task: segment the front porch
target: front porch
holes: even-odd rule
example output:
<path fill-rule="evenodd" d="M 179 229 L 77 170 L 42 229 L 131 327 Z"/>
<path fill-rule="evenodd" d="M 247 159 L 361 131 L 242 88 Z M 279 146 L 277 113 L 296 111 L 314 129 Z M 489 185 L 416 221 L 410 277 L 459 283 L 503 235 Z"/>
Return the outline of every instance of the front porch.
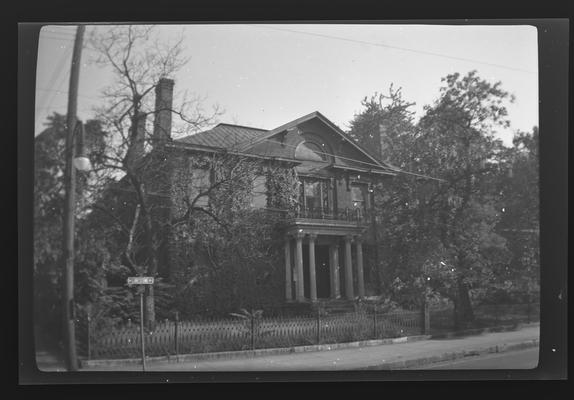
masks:
<path fill-rule="evenodd" d="M 286 233 L 284 247 L 285 257 L 285 296 L 287 302 L 316 302 L 320 299 L 337 299 L 344 298 L 350 300 L 355 299 L 356 293 L 360 297 L 365 297 L 365 288 L 363 268 L 363 259 L 362 236 L 367 228 L 357 221 L 344 221 L 295 218 Z"/>

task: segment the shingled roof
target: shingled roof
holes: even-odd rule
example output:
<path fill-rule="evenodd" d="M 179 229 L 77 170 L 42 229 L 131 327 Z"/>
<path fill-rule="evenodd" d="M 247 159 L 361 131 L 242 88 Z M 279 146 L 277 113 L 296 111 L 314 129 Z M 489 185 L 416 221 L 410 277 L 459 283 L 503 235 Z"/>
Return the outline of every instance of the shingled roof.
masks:
<path fill-rule="evenodd" d="M 220 123 L 212 129 L 191 135 L 176 140 L 174 141 L 179 143 L 213 147 L 225 149 L 236 149 L 265 135 L 269 131 L 262 129 L 222 123 Z"/>

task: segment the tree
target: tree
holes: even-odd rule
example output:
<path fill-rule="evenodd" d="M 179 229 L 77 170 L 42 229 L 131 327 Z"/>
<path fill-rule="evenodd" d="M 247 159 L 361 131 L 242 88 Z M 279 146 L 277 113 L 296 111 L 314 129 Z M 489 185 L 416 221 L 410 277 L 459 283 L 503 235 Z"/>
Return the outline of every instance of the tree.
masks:
<path fill-rule="evenodd" d="M 63 177 L 65 165 L 66 116 L 56 113 L 48 117 L 45 130 L 35 137 L 34 162 L 35 166 L 34 175 L 34 292 L 35 320 L 47 334 L 57 336 L 60 327 L 56 321 L 62 321 L 59 317 L 62 269 L 62 228 L 64 193 Z M 103 141 L 106 135 L 98 120 L 88 120 L 85 124 L 87 154 L 93 162 L 98 160 L 104 147 Z M 81 174 L 76 175 L 77 202 L 76 209 L 81 213 L 88 195 L 85 190 L 88 186 L 88 176 Z M 75 292 L 83 291 L 80 280 Z"/>
<path fill-rule="evenodd" d="M 516 132 L 513 141 L 513 147 L 505 151 L 504 157 L 496 183 L 496 189 L 500 195 L 498 207 L 502 215 L 496 230 L 508 240 L 508 246 L 512 253 L 511 263 L 501 272 L 505 277 L 504 284 L 498 292 L 510 299 L 530 302 L 538 298 L 540 285 L 539 268 L 539 175 L 538 171 L 539 163 L 538 153 L 539 139 L 538 127 L 534 127 L 532 132 Z"/>
<path fill-rule="evenodd" d="M 391 294 L 397 301 L 399 296 L 402 304 L 411 303 L 417 297 L 408 283 L 413 282 L 411 275 L 417 275 L 410 267 L 421 264 L 420 256 L 425 254 L 424 249 L 430 236 L 426 237 L 422 228 L 426 226 L 418 219 L 423 215 L 413 199 L 419 185 L 418 181 L 407 175 L 402 175 L 394 179 L 375 184 L 373 190 L 373 215 L 371 232 L 375 243 L 372 254 L 372 260 L 365 265 L 372 266 L 371 274 L 376 280 L 377 292 Z M 414 114 L 410 109 L 414 104 L 404 99 L 400 88 L 396 89 L 391 85 L 387 95 L 376 93 L 369 98 L 365 97 L 362 102 L 363 109 L 350 123 L 349 136 L 367 149 L 371 149 L 371 154 L 378 159 L 405 170 L 410 170 L 416 157 L 413 153 L 417 138 L 414 120 Z M 401 293 L 410 293 L 401 296 L 393 288 L 393 281 L 401 288 Z"/>
<path fill-rule="evenodd" d="M 153 102 L 154 90 L 161 79 L 172 76 L 186 64 L 187 60 L 183 55 L 183 37 L 173 43 L 160 41 L 153 26 L 123 26 L 100 27 L 93 30 L 89 42 L 98 54 L 93 61 L 98 65 L 111 69 L 114 79 L 113 83 L 103 90 L 104 105 L 97 110 L 97 115 L 111 135 L 107 142 L 108 146 L 96 171 L 103 177 L 121 179 L 123 183 L 115 186 L 112 190 L 127 190 L 131 195 L 115 197 L 131 207 L 113 208 L 114 201 L 108 195 L 109 204 L 100 201 L 96 206 L 100 214 L 105 214 L 119 225 L 125 234 L 124 249 L 119 257 L 132 273 L 154 276 L 158 274 L 158 254 L 165 245 L 166 207 L 165 201 L 158 200 L 157 194 L 168 189 L 159 187 L 162 182 L 168 182 L 169 166 L 163 142 L 147 132 L 147 116 L 168 112 L 179 118 L 182 133 L 197 130 L 212 123 L 220 113 L 216 107 L 211 114 L 205 114 L 200 107 L 201 99 L 184 97 L 179 103 L 179 107 L 168 106 L 158 109 Z M 148 326 L 153 326 L 155 320 L 154 289 L 149 285 L 146 292 L 146 307 L 145 317 Z M 152 152 L 145 157 L 140 157 L 145 148 L 153 148 Z"/>
<path fill-rule="evenodd" d="M 406 173 L 375 187 L 376 207 L 375 212 L 382 224 L 377 224 L 374 230 L 381 254 L 378 270 L 385 269 L 381 289 L 403 305 L 417 305 L 432 293 L 451 299 L 455 307 L 455 321 L 459 327 L 473 321 L 471 293 L 496 284 L 501 279 L 497 271 L 506 267 L 509 257 L 505 239 L 494 230 L 501 216 L 499 205 L 500 194 L 495 189 L 494 183 L 498 178 L 499 165 L 505 154 L 503 144 L 494 138 L 495 128 L 509 126 L 505 103 L 513 97 L 500 88 L 500 83 L 491 84 L 483 80 L 473 71 L 464 76 L 453 74 L 444 78 L 440 96 L 432 106 L 426 106 L 424 116 L 415 124 L 407 102 L 391 87 L 389 96 L 376 95 L 363 101 L 364 110 L 351 124 L 351 133 L 359 142 L 373 148 L 381 138 L 389 151 L 380 153 L 380 158 L 401 168 Z M 380 100 L 389 100 L 386 105 Z"/>
<path fill-rule="evenodd" d="M 224 315 L 241 307 L 260 307 L 281 301 L 280 295 L 282 248 L 283 240 L 281 235 L 285 212 L 291 206 L 290 201 L 296 192 L 296 177 L 293 172 L 278 164 L 233 154 L 219 153 L 209 156 L 200 154 L 177 161 L 178 166 L 172 193 L 176 206 L 171 225 L 173 258 L 169 261 L 175 270 L 175 278 L 179 309 L 185 315 L 201 312 L 217 313 Z M 266 207 L 252 208 L 253 192 L 260 190 L 268 193 Z M 188 177 L 204 170 L 212 178 L 205 186 L 192 187 L 198 183 Z"/>
<path fill-rule="evenodd" d="M 442 79 L 447 84 L 441 88 L 441 95 L 433 106 L 427 106 L 418 126 L 421 133 L 421 143 L 425 147 L 420 152 L 419 172 L 440 177 L 446 180 L 432 197 L 431 206 L 436 217 L 437 234 L 441 245 L 435 253 L 435 259 L 427 267 L 431 287 L 453 301 L 455 308 L 455 323 L 462 327 L 474 319 L 469 289 L 488 285 L 496 276 L 493 272 L 497 266 L 506 263 L 509 256 L 504 238 L 494 231 L 500 215 L 496 207 L 498 194 L 492 190 L 492 183 L 497 173 L 497 160 L 503 151 L 502 141 L 494 139 L 495 130 L 499 127 L 509 127 L 505 102 L 514 100 L 510 94 L 502 90 L 500 82 L 492 84 L 482 79 L 473 71 L 462 77 L 457 72 Z"/>

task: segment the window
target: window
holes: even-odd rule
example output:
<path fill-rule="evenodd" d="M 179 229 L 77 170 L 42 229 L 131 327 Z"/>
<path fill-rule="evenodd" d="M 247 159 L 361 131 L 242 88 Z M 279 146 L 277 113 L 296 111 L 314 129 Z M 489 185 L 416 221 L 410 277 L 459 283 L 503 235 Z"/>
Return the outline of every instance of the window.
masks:
<path fill-rule="evenodd" d="M 300 202 L 305 210 L 320 215 L 330 213 L 329 190 L 329 182 L 324 179 L 318 179 L 304 178 L 301 182 L 301 197 Z"/>
<path fill-rule="evenodd" d="M 251 207 L 256 208 L 265 208 L 267 205 L 266 176 L 257 176 L 253 181 L 252 196 L 251 203 Z"/>
<path fill-rule="evenodd" d="M 351 188 L 351 199 L 353 207 L 354 208 L 358 208 L 362 210 L 366 210 L 365 197 L 365 192 L 366 188 L 365 185 L 352 185 Z"/>
<path fill-rule="evenodd" d="M 295 151 L 295 158 L 302 160 L 313 161 L 327 161 L 327 157 L 322 146 L 314 142 L 307 141 L 298 145 Z"/>
<path fill-rule="evenodd" d="M 191 187 L 190 196 L 191 201 L 200 193 L 204 192 L 210 188 L 211 182 L 211 175 L 210 170 L 206 169 L 197 169 L 193 171 Z M 208 196 L 202 196 L 196 201 L 196 206 L 203 207 L 207 206 L 209 202 Z"/>

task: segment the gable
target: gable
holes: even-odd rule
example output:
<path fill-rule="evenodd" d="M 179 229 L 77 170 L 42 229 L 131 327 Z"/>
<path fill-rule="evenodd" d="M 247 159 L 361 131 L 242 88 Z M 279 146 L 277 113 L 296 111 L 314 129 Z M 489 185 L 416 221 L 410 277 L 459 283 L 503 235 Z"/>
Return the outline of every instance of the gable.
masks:
<path fill-rule="evenodd" d="M 270 157 L 279 157 L 299 160 L 305 164 L 312 163 L 329 165 L 344 168 L 370 169 L 389 172 L 394 171 L 391 167 L 377 160 L 353 141 L 335 125 L 319 113 L 315 112 L 270 131 L 256 140 L 256 142 L 244 147 L 243 152 Z M 316 151 L 321 148 L 325 149 L 324 152 Z M 311 154 L 315 151 L 317 153 L 315 157 Z"/>

